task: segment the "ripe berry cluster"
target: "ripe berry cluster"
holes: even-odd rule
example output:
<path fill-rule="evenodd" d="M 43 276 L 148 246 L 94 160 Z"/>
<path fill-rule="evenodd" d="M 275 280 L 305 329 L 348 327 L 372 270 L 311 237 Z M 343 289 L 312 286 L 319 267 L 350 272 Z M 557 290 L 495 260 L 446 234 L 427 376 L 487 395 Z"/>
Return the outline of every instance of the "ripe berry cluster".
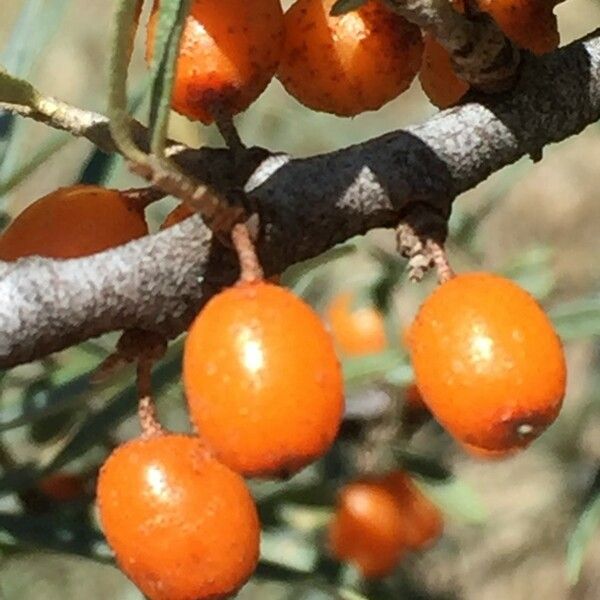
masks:
<path fill-rule="evenodd" d="M 151 600 L 178 600 L 227 597 L 250 577 L 257 563 L 260 529 L 256 509 L 243 477 L 287 477 L 324 454 L 335 440 L 343 413 L 343 382 L 334 342 L 314 310 L 279 285 L 265 282 L 248 236 L 233 235 L 241 266 L 240 282 L 211 298 L 189 329 L 184 351 L 183 380 L 191 419 L 201 437 L 170 434 L 157 427 L 116 449 L 102 468 L 98 483 L 98 503 L 103 529 L 122 569 Z M 531 296 L 508 279 L 485 273 L 468 273 L 449 278 L 425 300 L 404 339 L 412 359 L 416 383 L 405 394 L 413 406 L 425 405 L 442 426 L 470 453 L 487 458 L 500 458 L 529 445 L 558 415 L 565 389 L 566 371 L 562 346 L 546 315 Z M 90 185 L 61 189 L 38 200 L 17 217 L 0 238 L 0 258 L 8 261 L 35 254 L 63 258 L 87 255 L 134 239 L 147 232 L 143 209 L 150 199 L 137 191 L 121 192 Z M 406 550 L 423 547 L 441 533 L 441 516 L 402 473 L 359 480 L 341 491 L 336 514 L 330 528 L 330 548 L 337 558 L 354 562 L 366 577 L 382 576 L 392 570 Z M 354 307 L 351 295 L 341 294 L 332 303 L 326 313 L 338 350 L 349 355 L 383 351 L 387 342 L 382 316 L 372 307 Z M 190 215 L 189 210 L 180 206 L 165 220 L 164 228 Z M 111 207 L 111 219 L 105 219 L 107 205 Z"/>
<path fill-rule="evenodd" d="M 344 116 L 353 116 L 366 111 L 378 109 L 407 90 L 418 73 L 424 91 L 436 106 L 445 107 L 457 103 L 470 87 L 455 74 L 449 53 L 429 32 L 422 34 L 419 28 L 393 12 L 380 0 L 368 0 L 357 8 L 341 15 L 331 15 L 336 0 L 296 0 L 284 15 L 279 0 L 223 0 L 217 3 L 207 0 L 194 0 L 184 28 L 173 96 L 173 107 L 182 114 L 205 123 L 231 116 L 246 109 L 264 90 L 275 74 L 289 93 L 308 108 Z M 487 13 L 517 46 L 539 54 L 555 49 L 559 41 L 553 1 L 541 0 L 454 0 L 453 6 L 458 11 Z M 147 59 L 152 59 L 160 1 L 155 0 L 147 31 Z"/>
<path fill-rule="evenodd" d="M 233 239 L 242 264 L 239 283 L 212 297 L 193 322 L 184 345 L 183 380 L 190 416 L 199 436 L 172 434 L 157 427 L 116 449 L 101 469 L 97 491 L 99 512 L 104 532 L 121 568 L 151 600 L 224 599 L 248 580 L 258 562 L 260 526 L 254 502 L 243 477 L 287 477 L 322 456 L 335 440 L 343 413 L 343 382 L 334 344 L 320 318 L 307 304 L 282 287 L 264 280 L 249 240 L 236 227 Z M 405 91 L 420 70 L 422 85 L 434 103 L 444 107 L 457 101 L 469 87 L 454 74 L 450 57 L 436 39 L 373 0 L 341 16 L 330 15 L 334 0 L 297 0 L 284 16 L 279 0 L 195 0 L 185 23 L 173 97 L 174 109 L 205 124 L 241 112 L 253 102 L 276 73 L 288 92 L 313 109 L 349 116 L 376 109 Z M 566 374 L 562 346 L 543 311 L 527 293 L 508 280 L 485 273 L 469 273 L 446 280 L 423 304 L 406 337 L 415 373 L 415 385 L 407 395 L 416 406 L 422 402 L 446 430 L 471 453 L 498 458 L 528 445 L 556 418 L 564 395 Z M 442 533 L 442 516 L 403 472 L 358 480 L 342 489 L 328 538 L 335 557 L 355 563 L 366 577 L 379 577 L 391 572 L 406 550 L 424 547 Z M 0 237 L 0 261 L 36 255 L 67 259 L 92 254 L 148 234 L 143 210 L 153 196 L 89 186 L 58 189 L 29 206 Z M 479 0 L 468 4 L 488 13 L 516 44 L 539 54 L 558 44 L 552 4 L 542 0 Z M 337 297 L 327 315 L 339 349 L 348 354 L 378 352 L 386 347 L 386 333 L 380 314 L 370 309 L 353 310 L 350 296 Z M 148 26 L 147 56 L 151 59 L 159 4 L 156 0 Z M 182 204 L 162 223 L 164 229 L 193 214 Z"/>

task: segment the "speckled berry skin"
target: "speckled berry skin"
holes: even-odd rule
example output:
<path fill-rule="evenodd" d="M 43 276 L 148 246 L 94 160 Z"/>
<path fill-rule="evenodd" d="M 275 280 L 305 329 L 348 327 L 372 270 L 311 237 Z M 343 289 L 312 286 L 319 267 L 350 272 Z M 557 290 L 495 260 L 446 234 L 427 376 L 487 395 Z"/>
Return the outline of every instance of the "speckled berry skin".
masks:
<path fill-rule="evenodd" d="M 408 89 L 419 69 L 423 47 L 419 28 L 387 9 L 382 3 L 371 0 L 356 10 L 340 16 L 329 15 L 335 0 L 297 0 L 285 14 L 285 43 L 277 76 L 288 92 L 300 102 L 310 108 L 342 116 L 352 116 L 367 111 L 376 110 Z"/>
<path fill-rule="evenodd" d="M 199 120 L 206 124 L 213 122 L 217 111 L 230 116 L 245 110 L 264 90 L 272 78 L 278 66 L 283 42 L 283 13 L 279 0 L 194 0 L 183 31 L 173 94 L 173 109 L 191 119 Z M 147 59 L 151 60 L 158 17 L 159 0 L 155 0 L 147 31 Z"/>
<path fill-rule="evenodd" d="M 115 553 L 119 566 L 150 600 L 215 600 L 228 597 L 245 583 L 256 567 L 259 548 L 259 523 L 254 502 L 242 478 L 217 461 L 198 438 L 182 435 L 167 434 L 145 439 L 136 439 L 117 448 L 101 468 L 97 488 L 97 497 L 100 521 L 108 542 Z"/>
<path fill-rule="evenodd" d="M 439 286 L 423 303 L 410 329 L 410 351 L 417 385 L 424 401 L 438 421 L 461 443 L 484 450 L 508 452 L 528 445 L 556 419 L 561 407 L 566 385 L 566 365 L 562 345 L 550 321 L 539 305 L 526 291 L 508 279 L 488 273 L 465 273 L 457 276 Z"/>
<path fill-rule="evenodd" d="M 118 191 L 93 185 L 76 185 L 58 189 L 37 200 L 20 213 L 0 236 L 0 260 L 11 261 L 34 255 L 63 259 L 87 256 L 128 242 L 148 234 L 143 207 Z"/>
<path fill-rule="evenodd" d="M 184 348 L 183 377 L 191 418 L 198 431 L 222 461 L 236 471 L 249 476 L 286 476 L 305 466 L 326 452 L 336 436 L 343 413 L 343 384 L 341 371 L 331 338 L 316 313 L 307 304 L 285 289 L 265 282 L 241 283 L 218 294 L 209 301 L 191 326 Z"/>
<path fill-rule="evenodd" d="M 518 46 L 539 55 L 552 51 L 558 47 L 560 40 L 556 15 L 552 12 L 556 2 L 552 0 L 477 0 L 477 4 L 480 10 L 489 13 L 506 35 Z"/>

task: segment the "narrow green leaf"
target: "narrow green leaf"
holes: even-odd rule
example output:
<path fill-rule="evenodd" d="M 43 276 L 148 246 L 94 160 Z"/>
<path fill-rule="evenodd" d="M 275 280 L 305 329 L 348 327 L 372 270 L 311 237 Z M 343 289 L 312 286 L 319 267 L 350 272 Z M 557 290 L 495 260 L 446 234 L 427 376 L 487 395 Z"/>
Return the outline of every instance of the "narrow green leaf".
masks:
<path fill-rule="evenodd" d="M 158 26 L 156 32 L 152 65 L 154 78 L 152 88 L 150 112 L 150 127 L 152 132 L 151 143 L 151 152 L 158 157 L 163 157 L 170 113 L 172 93 L 181 38 L 186 17 L 189 12 L 190 0 L 162 0 L 160 4 Z"/>
<path fill-rule="evenodd" d="M 137 406 L 136 386 L 132 383 L 109 400 L 105 406 L 86 417 L 77 429 L 53 458 L 44 460 L 38 464 L 25 464 L 0 476 L 0 497 L 32 486 L 43 476 L 61 468 L 73 461 L 102 441 L 108 433 L 126 418 L 135 413 Z M 153 389 L 157 395 L 176 377 L 180 374 L 181 364 L 181 345 L 177 344 L 168 354 L 167 358 L 161 362 L 153 374 Z"/>
<path fill-rule="evenodd" d="M 19 412 L 15 414 L 14 409 L 6 408 L 0 412 L 0 433 L 19 427 L 31 424 L 42 419 L 69 409 L 84 401 L 82 395 L 90 390 L 90 378 L 94 371 L 89 372 L 74 378 L 62 385 L 48 388 L 43 398 L 43 402 L 33 403 L 21 403 Z"/>
<path fill-rule="evenodd" d="M 120 158 L 118 154 L 112 153 L 108 154 L 95 147 L 90 153 L 82 166 L 80 174 L 78 178 L 78 183 L 94 185 L 103 184 L 107 184 L 117 165 Z M 128 107 L 130 114 L 135 115 L 138 111 L 143 103 L 148 87 L 148 80 L 144 79 L 131 96 Z"/>
<path fill-rule="evenodd" d="M 48 43 L 58 29 L 63 16 L 70 0 L 54 0 L 50 3 L 46 0 L 25 0 L 15 23 L 11 30 L 10 37 L 0 56 L 0 62 L 6 65 L 9 70 L 20 77 L 28 77 L 36 63 L 42 55 L 41 50 L 45 49 Z M 22 42 L 27 39 L 27 43 Z"/>
<path fill-rule="evenodd" d="M 104 439 L 107 433 L 126 418 L 134 414 L 137 408 L 137 392 L 135 384 L 131 384 L 116 396 L 103 408 L 89 415 L 83 422 L 68 443 L 47 467 L 48 472 L 58 470 L 90 449 Z M 162 362 L 153 375 L 153 390 L 156 395 L 180 372 L 180 358 L 178 354 Z"/>
<path fill-rule="evenodd" d="M 119 0 L 119 4 L 115 15 L 114 22 L 109 67 L 109 87 L 108 108 L 111 135 L 119 150 L 129 159 L 140 164 L 145 164 L 147 156 L 136 146 L 131 134 L 127 102 L 127 84 L 128 72 L 141 6 L 140 0 Z"/>
<path fill-rule="evenodd" d="M 579 578 L 585 555 L 586 550 L 592 538 L 597 532 L 600 525 L 600 493 L 592 498 L 582 513 L 574 530 L 569 540 L 567 548 L 566 565 L 568 578 L 571 585 L 575 585 Z"/>
<path fill-rule="evenodd" d="M 18 16 L 11 30 L 9 38 L 0 55 L 0 64 L 4 65 L 7 71 L 22 79 L 28 79 L 34 67 L 51 39 L 58 29 L 66 8 L 71 0 L 54 0 L 50 2 L 43 0 L 25 0 Z M 15 131 L 15 115 L 0 112 L 0 176 L 4 176 L 8 170 L 14 169 L 17 162 L 16 156 L 22 136 Z M 27 39 L 27 43 L 22 42 Z"/>
<path fill-rule="evenodd" d="M 5 175 L 0 182 L 0 196 L 4 195 L 20 184 L 36 170 L 59 151 L 72 140 L 72 137 L 63 133 L 56 133 L 51 136 L 33 155 L 23 162 L 13 171 Z"/>

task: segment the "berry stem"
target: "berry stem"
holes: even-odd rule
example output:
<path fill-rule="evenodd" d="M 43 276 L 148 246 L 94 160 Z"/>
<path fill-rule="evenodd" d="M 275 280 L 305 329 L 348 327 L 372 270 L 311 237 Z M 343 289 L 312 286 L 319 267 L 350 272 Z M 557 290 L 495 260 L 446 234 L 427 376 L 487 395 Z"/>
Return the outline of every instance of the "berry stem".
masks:
<path fill-rule="evenodd" d="M 240 265 L 240 273 L 239 282 L 251 283 L 263 280 L 264 274 L 258 258 L 253 240 L 247 225 L 243 223 L 239 223 L 234 226 L 231 233 L 231 237 L 233 245 L 237 253 Z"/>
<path fill-rule="evenodd" d="M 455 277 L 455 273 L 450 264 L 447 253 L 443 245 L 430 239 L 427 244 L 430 256 L 433 263 L 436 268 L 439 283 L 441 284 L 446 282 Z"/>
<path fill-rule="evenodd" d="M 246 148 L 233 121 L 232 116 L 221 111 L 215 111 L 215 122 L 218 129 L 225 142 L 236 158 L 242 156 L 246 149 Z"/>
<path fill-rule="evenodd" d="M 158 419 L 156 407 L 152 394 L 151 372 L 152 366 L 152 361 L 146 358 L 140 358 L 137 364 L 138 409 L 138 415 L 142 432 L 142 437 L 147 439 L 165 433 Z"/>

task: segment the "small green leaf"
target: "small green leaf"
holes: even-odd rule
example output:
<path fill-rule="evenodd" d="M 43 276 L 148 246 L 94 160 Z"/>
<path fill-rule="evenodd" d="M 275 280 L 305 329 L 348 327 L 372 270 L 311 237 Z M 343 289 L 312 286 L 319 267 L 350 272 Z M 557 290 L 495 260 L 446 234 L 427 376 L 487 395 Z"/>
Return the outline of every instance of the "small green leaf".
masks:
<path fill-rule="evenodd" d="M 566 566 L 568 578 L 571 585 L 575 585 L 579 578 L 585 555 L 586 550 L 590 541 L 597 532 L 600 525 L 600 492 L 590 500 L 581 515 L 568 543 L 566 561 Z"/>
<path fill-rule="evenodd" d="M 4 195 L 21 183 L 28 177 L 38 168 L 63 148 L 67 144 L 74 138 L 63 133 L 57 133 L 50 136 L 50 138 L 45 142 L 29 157 L 18 165 L 13 171 L 6 174 L 0 182 L 0 196 Z"/>
<path fill-rule="evenodd" d="M 357 9 L 363 5 L 367 0 L 337 0 L 331 9 L 330 14 L 332 16 L 339 16 L 351 11 Z"/>
<path fill-rule="evenodd" d="M 39 94 L 35 88 L 28 82 L 13 76 L 0 67 L 0 103 L 12 104 L 16 104 L 33 108 L 35 107 L 39 99 Z"/>
<path fill-rule="evenodd" d="M 110 179 L 120 161 L 120 156 L 114 153 L 107 154 L 98 148 L 94 148 L 90 153 L 82 166 L 80 174 L 78 178 L 78 183 L 94 185 L 102 184 L 106 185 Z M 129 111 L 134 116 L 142 104 L 149 86 L 149 81 L 145 77 L 138 88 L 131 95 L 129 103 Z"/>
<path fill-rule="evenodd" d="M 137 146 L 133 140 L 130 128 L 130 117 L 128 113 L 127 88 L 128 69 L 132 54 L 136 30 L 142 3 L 140 0 L 120 0 L 117 9 L 114 19 L 109 66 L 109 80 L 108 113 L 110 120 L 110 129 L 111 135 L 117 147 L 129 160 L 142 164 L 146 163 L 147 157 Z"/>
<path fill-rule="evenodd" d="M 171 105 L 171 100 L 181 36 L 186 17 L 189 12 L 190 0 L 161 0 L 160 4 L 158 25 L 154 42 L 154 48 L 152 65 L 154 78 L 152 88 L 150 112 L 150 127 L 152 132 L 151 147 L 152 153 L 159 157 L 163 157 Z"/>
<path fill-rule="evenodd" d="M 89 415 L 83 422 L 68 443 L 47 467 L 47 471 L 56 471 L 77 458 L 97 444 L 124 419 L 134 414 L 137 408 L 137 393 L 135 384 L 131 384 L 118 394 L 103 408 Z M 156 395 L 171 381 L 180 370 L 180 357 L 178 353 L 171 356 L 160 364 L 153 375 L 153 390 Z"/>
<path fill-rule="evenodd" d="M 80 376 L 74 377 L 64 384 L 52 386 L 49 384 L 44 390 L 44 396 L 35 394 L 36 388 L 31 388 L 26 396 L 25 401 L 29 396 L 29 401 L 22 402 L 17 413 L 12 409 L 8 407 L 0 411 L 0 433 L 12 429 L 26 425 L 30 425 L 45 418 L 73 408 L 77 405 L 85 401 L 84 393 L 90 391 L 90 377 L 95 371 L 91 371 Z"/>

